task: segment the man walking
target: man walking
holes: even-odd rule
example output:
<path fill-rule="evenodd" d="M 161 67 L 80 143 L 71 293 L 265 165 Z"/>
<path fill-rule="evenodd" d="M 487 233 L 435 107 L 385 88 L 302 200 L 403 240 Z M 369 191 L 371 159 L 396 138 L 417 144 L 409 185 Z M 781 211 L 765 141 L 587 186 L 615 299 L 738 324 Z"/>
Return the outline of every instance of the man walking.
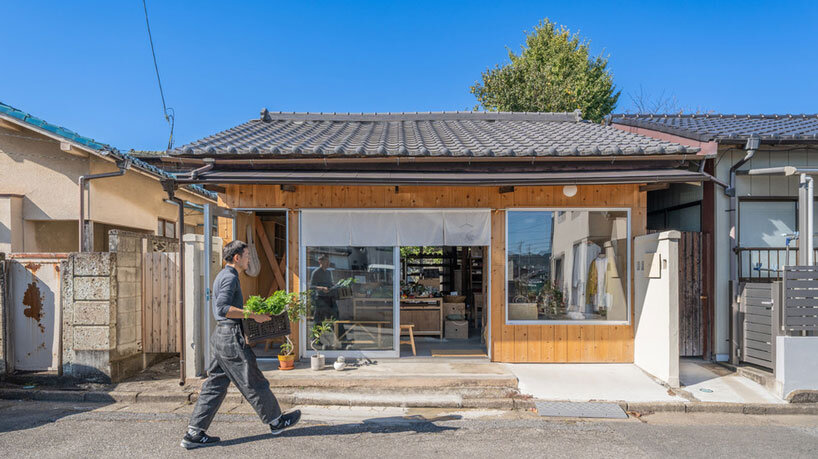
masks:
<path fill-rule="evenodd" d="M 250 347 L 245 344 L 240 320 L 244 317 L 243 300 L 238 273 L 247 269 L 250 259 L 246 243 L 237 240 L 229 243 L 223 248 L 223 257 L 227 265 L 215 278 L 212 291 L 213 301 L 213 312 L 218 324 L 210 339 L 212 358 L 208 371 L 208 377 L 203 384 L 186 433 L 181 443 L 184 448 L 188 449 L 215 444 L 221 439 L 205 434 L 226 395 L 229 384 L 233 382 L 264 423 L 269 425 L 272 433 L 277 435 L 298 422 L 301 415 L 299 409 L 282 415 L 278 402 L 269 387 L 269 383 L 258 367 L 255 355 Z M 249 314 L 249 318 L 261 323 L 271 320 L 268 315 Z"/>

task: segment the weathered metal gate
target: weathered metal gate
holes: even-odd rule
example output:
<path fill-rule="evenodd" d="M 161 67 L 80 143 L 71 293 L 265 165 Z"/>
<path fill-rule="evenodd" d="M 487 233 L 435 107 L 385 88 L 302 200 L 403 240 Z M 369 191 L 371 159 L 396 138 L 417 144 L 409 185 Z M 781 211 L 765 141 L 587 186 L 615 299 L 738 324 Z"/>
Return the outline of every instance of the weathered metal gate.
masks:
<path fill-rule="evenodd" d="M 61 339 L 59 335 L 61 316 L 61 278 L 59 270 L 60 261 L 67 257 L 63 254 L 11 254 L 9 265 L 9 307 L 11 328 L 11 350 L 13 357 L 13 366 L 14 370 L 33 371 L 58 370 L 59 356 Z"/>
<path fill-rule="evenodd" d="M 775 298 L 778 287 L 776 283 L 746 283 L 741 294 L 739 313 L 743 324 L 742 328 L 740 360 L 770 369 L 774 368 L 774 353 L 775 319 L 774 315 L 775 309 Z"/>
<path fill-rule="evenodd" d="M 178 242 L 164 241 L 159 238 L 147 238 L 143 240 L 142 287 L 142 334 L 143 351 L 147 353 L 174 353 L 179 352 L 177 340 L 178 315 L 180 292 L 178 287 L 179 265 Z"/>
<path fill-rule="evenodd" d="M 707 293 L 708 284 L 707 279 L 712 258 L 708 252 L 710 234 L 694 232 L 682 232 L 679 244 L 679 342 L 680 356 L 702 356 L 704 352 L 705 338 L 709 332 L 709 305 L 710 297 Z"/>

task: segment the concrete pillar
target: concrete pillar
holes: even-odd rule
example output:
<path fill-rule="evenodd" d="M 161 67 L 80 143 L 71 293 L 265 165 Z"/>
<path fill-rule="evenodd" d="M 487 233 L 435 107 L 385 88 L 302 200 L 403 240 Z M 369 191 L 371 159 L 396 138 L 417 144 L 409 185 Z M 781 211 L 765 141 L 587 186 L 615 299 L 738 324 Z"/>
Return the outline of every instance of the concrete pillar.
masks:
<path fill-rule="evenodd" d="M 205 294 L 204 263 L 207 262 L 204 253 L 204 235 L 186 234 L 183 239 L 185 246 L 185 350 L 186 354 L 185 363 L 185 374 L 189 377 L 206 377 L 205 358 L 210 335 L 215 328 L 215 319 L 207 320 L 211 309 L 206 305 Z M 210 255 L 211 277 L 206 284 L 212 283 L 221 266 L 222 239 L 214 236 L 212 249 Z M 211 324 L 208 331 L 207 323 Z"/>
<path fill-rule="evenodd" d="M 0 194 L 0 252 L 8 253 L 24 251 L 23 210 L 23 196 L 15 194 Z"/>
<path fill-rule="evenodd" d="M 634 363 L 648 373 L 674 387 L 679 387 L 679 249 L 678 245 L 681 234 L 677 231 L 668 231 L 636 237 L 634 246 L 635 284 L 634 351 Z"/>

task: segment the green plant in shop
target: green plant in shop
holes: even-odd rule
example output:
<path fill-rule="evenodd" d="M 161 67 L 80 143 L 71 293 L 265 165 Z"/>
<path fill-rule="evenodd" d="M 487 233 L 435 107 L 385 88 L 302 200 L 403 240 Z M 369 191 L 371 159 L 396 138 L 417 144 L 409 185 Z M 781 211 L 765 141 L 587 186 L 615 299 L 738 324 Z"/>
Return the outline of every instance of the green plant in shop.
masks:
<path fill-rule="evenodd" d="M 318 355 L 318 350 L 315 346 L 319 343 L 320 340 L 323 335 L 331 332 L 336 321 L 335 319 L 326 319 L 319 323 L 314 324 L 310 330 L 310 345 L 313 351 Z"/>

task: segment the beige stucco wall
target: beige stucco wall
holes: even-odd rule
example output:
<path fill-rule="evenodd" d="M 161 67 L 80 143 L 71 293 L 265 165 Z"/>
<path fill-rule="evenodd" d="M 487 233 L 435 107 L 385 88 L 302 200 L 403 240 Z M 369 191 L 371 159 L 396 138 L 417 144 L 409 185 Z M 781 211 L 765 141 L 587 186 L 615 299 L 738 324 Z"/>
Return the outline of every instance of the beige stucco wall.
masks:
<path fill-rule="evenodd" d="M 17 195 L 6 195 L 0 194 L 0 252 L 5 253 L 20 251 L 23 246 L 23 238 L 22 197 Z"/>
<path fill-rule="evenodd" d="M 17 127 L 7 120 L 0 123 L 0 194 L 22 194 L 23 250 L 30 252 L 51 251 L 72 251 L 77 249 L 77 229 L 69 229 L 77 226 L 79 190 L 77 182 L 80 176 L 116 170 L 116 164 L 72 146 L 70 153 L 61 150 L 59 141 L 23 127 Z M 90 181 L 90 197 L 88 218 L 92 221 L 121 228 L 156 233 L 158 217 L 175 222 L 178 216 L 177 206 L 163 202 L 167 196 L 158 180 L 132 168 L 124 176 Z M 206 199 L 194 193 L 180 190 L 177 197 L 199 204 L 206 203 Z M 202 225 L 202 214 L 188 209 L 185 220 L 187 225 Z"/>

